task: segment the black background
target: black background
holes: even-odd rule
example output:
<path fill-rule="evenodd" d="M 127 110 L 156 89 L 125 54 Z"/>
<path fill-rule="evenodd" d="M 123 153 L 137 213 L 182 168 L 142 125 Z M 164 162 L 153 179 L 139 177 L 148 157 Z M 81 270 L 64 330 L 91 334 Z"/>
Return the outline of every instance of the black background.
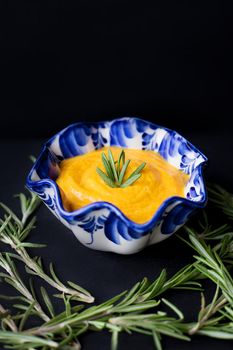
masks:
<path fill-rule="evenodd" d="M 1 40 L 0 112 L 1 120 L 1 135 L 5 137 L 9 135 L 20 137 L 36 136 L 47 137 L 72 122 L 79 120 L 102 120 L 125 115 L 136 115 L 181 130 L 193 128 L 217 129 L 232 116 L 231 92 L 232 88 L 232 1 L 146 1 L 141 2 L 116 0 L 100 1 L 81 0 L 73 2 L 65 1 L 46 1 L 46 6 L 42 6 L 42 1 L 29 0 L 24 2 L 20 1 L 1 2 Z"/>
<path fill-rule="evenodd" d="M 233 192 L 232 171 L 233 173 L 232 156 L 233 141 L 230 120 L 232 116 L 232 1 L 174 1 L 152 2 L 106 1 L 46 2 L 46 6 L 42 6 L 42 1 L 24 1 L 0 3 L 1 28 L 0 37 L 0 142 L 1 168 L 0 199 L 16 210 L 16 200 L 11 196 L 23 190 L 27 173 L 31 165 L 28 159 L 29 154 L 38 155 L 42 143 L 57 131 L 75 121 L 90 120 L 103 120 L 126 115 L 135 115 L 179 131 L 207 155 L 210 161 L 206 173 L 207 179 L 221 184 Z M 46 265 L 50 261 L 54 262 L 59 275 L 65 280 L 69 279 L 81 284 L 92 292 L 100 302 L 127 288 L 144 276 L 155 278 L 164 266 L 171 275 L 191 259 L 192 253 L 175 236 L 136 255 L 124 256 L 93 251 L 81 246 L 72 234 L 53 217 L 46 208 L 42 207 L 39 213 L 38 227 L 31 237 L 32 241 L 47 243 L 48 247 L 33 253 L 42 255 Z M 165 350 L 201 349 L 232 349 L 232 342 L 195 337 L 190 344 L 174 340 L 165 340 Z M 187 319 L 193 320 L 199 306 L 199 294 L 177 292 L 168 296 L 184 310 Z M 119 350 L 130 349 L 154 349 L 150 337 L 122 335 Z M 81 340 L 84 349 L 109 349 L 110 337 L 101 333 L 84 336 Z M 0 284 L 0 294 L 11 292 Z M 206 287 L 211 296 L 211 285 Z M 42 283 L 38 279 L 36 287 Z"/>

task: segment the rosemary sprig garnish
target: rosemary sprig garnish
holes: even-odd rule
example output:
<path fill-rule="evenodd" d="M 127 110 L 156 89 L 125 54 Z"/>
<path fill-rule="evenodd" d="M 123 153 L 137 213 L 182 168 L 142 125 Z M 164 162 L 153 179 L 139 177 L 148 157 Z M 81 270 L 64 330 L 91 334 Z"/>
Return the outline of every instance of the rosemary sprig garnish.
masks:
<path fill-rule="evenodd" d="M 146 278 L 136 284 L 130 289 L 101 304 L 88 307 L 79 303 L 75 305 L 76 300 L 81 299 L 80 295 L 73 300 L 73 294 L 64 289 L 61 296 L 64 304 L 64 311 L 56 313 L 53 300 L 49 296 L 45 288 L 41 288 L 41 293 L 43 305 L 37 300 L 32 281 L 27 287 L 17 270 L 16 264 L 19 260 L 24 262 L 28 268 L 26 272 L 37 271 L 38 266 L 30 265 L 33 260 L 41 266 L 40 258 L 34 259 L 22 253 L 21 249 L 26 251 L 26 247 L 34 247 L 32 243 L 24 242 L 24 240 L 34 226 L 35 219 L 30 221 L 29 218 L 36 206 L 31 203 L 32 199 L 20 195 L 21 205 L 23 211 L 31 205 L 34 209 L 23 216 L 24 223 L 7 207 L 3 206 L 8 215 L 4 216 L 0 223 L 0 240 L 10 246 L 14 252 L 0 253 L 1 278 L 8 283 L 19 293 L 15 296 L 0 296 L 2 300 L 17 301 L 13 306 L 17 311 L 15 314 L 0 304 L 0 342 L 8 347 L 16 349 L 33 350 L 37 349 L 44 350 L 55 349 L 68 350 L 81 350 L 79 339 L 80 335 L 88 331 L 97 331 L 106 330 L 112 333 L 111 350 L 117 350 L 119 334 L 123 332 L 132 333 L 140 333 L 151 337 L 157 350 L 162 350 L 162 337 L 167 336 L 187 341 L 196 334 L 221 339 L 233 339 L 233 280 L 229 272 L 233 259 L 233 233 L 229 225 L 221 225 L 215 230 L 209 225 L 206 215 L 199 229 L 185 227 L 187 238 L 179 237 L 194 250 L 194 262 L 180 269 L 174 276 L 168 277 L 164 269 L 154 281 L 150 281 Z M 173 289 L 182 289 L 198 291 L 202 288 L 201 299 L 201 307 L 195 322 L 186 322 L 182 312 L 179 308 L 164 297 L 164 293 Z M 210 303 L 206 306 L 205 295 L 200 283 L 204 278 L 209 279 L 216 285 L 216 291 Z M 39 325 L 32 328 L 28 327 L 28 319 L 35 317 L 39 316 Z M 47 274 L 42 270 L 40 276 L 46 283 L 51 284 Z M 233 207 L 229 206 L 226 215 L 233 213 Z M 59 284 L 55 276 L 51 277 Z M 74 284 L 70 281 L 70 286 L 74 288 Z M 167 309 L 166 313 L 163 308 L 163 304 Z M 228 198 L 233 196 L 228 193 Z M 10 244 L 11 240 L 15 244 Z"/>
<path fill-rule="evenodd" d="M 125 179 L 125 174 L 131 160 L 125 160 L 125 151 L 122 149 L 117 160 L 115 161 L 111 150 L 109 148 L 108 153 L 108 158 L 103 151 L 101 154 L 102 160 L 106 173 L 101 170 L 101 169 L 97 167 L 96 171 L 105 183 L 109 186 L 113 188 L 119 187 L 123 188 L 127 187 L 131 185 L 141 177 L 141 172 L 147 163 L 144 162 L 141 164 L 131 173 L 127 179 Z"/>

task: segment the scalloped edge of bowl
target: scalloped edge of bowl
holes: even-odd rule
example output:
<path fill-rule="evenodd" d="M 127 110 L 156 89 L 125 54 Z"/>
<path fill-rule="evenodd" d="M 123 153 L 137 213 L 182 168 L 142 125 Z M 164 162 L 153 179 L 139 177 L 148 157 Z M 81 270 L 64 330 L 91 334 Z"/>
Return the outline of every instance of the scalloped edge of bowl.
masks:
<path fill-rule="evenodd" d="M 53 188 L 55 195 L 55 200 L 58 212 L 62 219 L 66 220 L 68 223 L 76 220 L 77 217 L 90 213 L 92 211 L 106 208 L 115 214 L 130 228 L 139 233 L 142 233 L 149 230 L 154 227 L 162 212 L 164 212 L 171 203 L 177 200 L 193 208 L 202 208 L 206 205 L 207 199 L 207 194 L 206 187 L 203 175 L 203 167 L 208 162 L 208 158 L 204 154 L 185 138 L 176 131 L 159 125 L 137 117 L 126 116 L 126 117 L 117 118 L 110 120 L 95 122 L 80 122 L 74 123 L 63 129 L 57 133 L 46 142 L 45 143 L 42 148 L 26 179 L 26 186 L 28 189 L 33 191 L 33 187 L 38 186 L 48 185 Z M 69 212 L 64 209 L 61 196 L 60 191 L 55 181 L 49 178 L 41 179 L 37 181 L 31 180 L 32 175 L 44 154 L 57 136 L 62 135 L 67 129 L 84 124 L 97 125 L 103 123 L 111 123 L 125 119 L 129 119 L 129 118 L 145 122 L 154 127 L 163 129 L 170 133 L 174 132 L 185 140 L 193 151 L 197 152 L 204 159 L 196 168 L 201 179 L 204 193 L 203 199 L 199 201 L 194 201 L 190 199 L 176 196 L 170 197 L 162 203 L 150 220 L 142 224 L 138 224 L 130 219 L 117 207 L 111 203 L 103 201 L 95 202 L 87 205 L 75 211 Z"/>

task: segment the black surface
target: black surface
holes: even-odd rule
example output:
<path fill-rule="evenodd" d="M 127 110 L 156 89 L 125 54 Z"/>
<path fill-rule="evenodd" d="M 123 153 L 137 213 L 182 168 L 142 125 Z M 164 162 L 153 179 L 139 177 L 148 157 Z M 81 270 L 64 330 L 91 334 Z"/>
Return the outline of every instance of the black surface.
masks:
<path fill-rule="evenodd" d="M 126 115 L 135 115 L 179 131 L 204 152 L 210 158 L 210 164 L 205 173 L 209 180 L 218 182 L 233 192 L 232 133 L 228 118 L 232 116 L 232 55 L 233 13 L 231 0 L 184 1 L 126 1 L 120 0 L 80 1 L 47 0 L 45 7 L 40 0 L 20 1 L 8 0 L 0 4 L 0 155 L 1 162 L 0 181 L 0 199 L 15 209 L 17 201 L 11 195 L 22 191 L 27 173 L 31 165 L 27 155 L 38 153 L 43 140 L 69 124 L 81 120 L 103 120 Z M 170 275 L 191 259 L 191 252 L 174 237 L 133 256 L 119 256 L 114 254 L 92 251 L 80 245 L 72 233 L 59 223 L 43 206 L 39 213 L 38 227 L 32 235 L 31 240 L 47 243 L 48 247 L 37 252 L 44 257 L 45 263 L 53 260 L 62 278 L 76 281 L 92 292 L 100 302 L 130 286 L 144 276 L 155 278 L 164 266 Z M 195 337 L 191 344 L 170 339 L 165 341 L 165 350 L 201 349 L 226 350 L 232 348 L 231 342 Z M 122 335 L 119 350 L 130 349 L 154 349 L 150 337 Z M 185 311 L 190 320 L 198 308 L 199 298 L 195 293 L 187 295 L 179 292 L 173 298 Z M 85 349 L 109 349 L 110 337 L 101 333 L 84 336 L 82 340 Z M 0 294 L 6 290 L 0 283 Z"/>
<path fill-rule="evenodd" d="M 50 260 L 54 262 L 58 275 L 65 280 L 71 280 L 80 284 L 92 292 L 98 303 L 131 286 L 137 281 L 145 276 L 153 279 L 158 275 L 162 268 L 167 268 L 168 274 L 172 274 L 190 261 L 192 252 L 174 236 L 159 244 L 152 246 L 137 254 L 128 256 L 122 256 L 117 254 L 94 251 L 82 246 L 76 239 L 72 232 L 67 229 L 50 213 L 46 207 L 42 206 L 38 214 L 38 227 L 31 235 L 30 240 L 41 243 L 46 243 L 48 247 L 33 251 L 33 255 L 40 254 L 47 265 Z M 11 196 L 23 190 L 26 176 L 31 164 L 28 158 L 29 154 L 37 155 L 43 140 L 11 140 L 0 141 L 1 168 L 0 183 L 0 190 L 1 200 L 13 208 L 17 207 L 17 200 Z M 183 134 L 209 157 L 209 165 L 205 173 L 207 179 L 224 185 L 228 190 L 233 190 L 233 183 L 232 179 L 233 165 L 231 158 L 233 143 L 231 130 L 224 129 L 207 133 L 206 130 L 190 131 Z M 220 341 L 198 336 L 193 338 L 192 342 L 188 343 L 171 339 L 164 339 L 164 350 L 180 350 L 187 349 L 196 350 L 209 349 L 216 350 L 220 349 L 225 350 L 232 349 L 232 341 Z M 192 320 L 199 307 L 199 294 L 176 291 L 168 295 L 183 310 L 188 320 Z M 136 349 L 153 349 L 153 344 L 150 337 L 139 335 L 121 335 L 120 340 L 119 350 Z M 83 349 L 92 350 L 97 349 L 110 350 L 110 334 L 102 333 L 88 334 L 81 338 Z M 0 283 L 0 295 L 10 290 Z M 210 297 L 212 289 L 211 285 L 206 286 Z M 39 279 L 36 284 L 38 289 L 41 283 Z"/>
<path fill-rule="evenodd" d="M 233 4 L 232 0 L 178 1 L 170 0 L 162 1 L 146 0 L 142 1 L 108 0 L 95 1 L 91 0 L 80 1 L 48 0 L 43 7 L 41 0 L 18 1 L 8 0 L 0 3 L 0 102 L 1 136 L 33 136 L 47 137 L 74 121 L 85 120 L 107 119 L 127 114 L 141 116 L 147 119 L 155 119 L 158 123 L 182 130 L 188 130 L 187 117 L 195 120 L 191 127 L 198 129 L 200 122 L 207 131 L 210 127 L 215 129 L 233 113 L 232 96 L 232 66 Z M 36 124 L 32 123 L 32 117 Z"/>

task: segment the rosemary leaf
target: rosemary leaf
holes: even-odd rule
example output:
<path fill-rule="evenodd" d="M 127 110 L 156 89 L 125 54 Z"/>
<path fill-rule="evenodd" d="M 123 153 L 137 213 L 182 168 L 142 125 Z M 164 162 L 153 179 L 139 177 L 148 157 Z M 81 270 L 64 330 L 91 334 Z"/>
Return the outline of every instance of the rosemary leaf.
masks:
<path fill-rule="evenodd" d="M 121 168 L 121 164 L 122 162 L 122 167 L 124 166 L 125 162 L 125 153 L 123 149 L 122 149 L 119 156 L 117 163 L 117 171 L 118 179 L 120 174 Z"/>
<path fill-rule="evenodd" d="M 157 350 L 162 350 L 161 339 L 161 338 L 157 332 L 155 331 L 152 332 L 152 333 L 155 346 Z"/>
<path fill-rule="evenodd" d="M 42 248 L 47 246 L 44 244 L 33 243 L 27 242 L 19 242 L 21 243 L 17 244 L 16 249 L 20 248 L 20 247 L 35 248 Z"/>
<path fill-rule="evenodd" d="M 142 175 L 143 174 L 137 174 L 139 175 L 135 175 L 127 179 L 120 187 L 124 188 L 132 184 L 139 179 Z"/>
<path fill-rule="evenodd" d="M 28 308 L 26 310 L 20 322 L 19 327 L 19 331 L 22 331 L 24 327 L 25 323 L 31 314 L 32 311 L 35 305 L 35 301 L 32 301 Z"/>
<path fill-rule="evenodd" d="M 232 340 L 233 338 L 233 330 L 229 328 L 228 330 L 224 329 L 224 326 L 223 329 L 217 329 L 214 327 L 206 327 L 198 331 L 198 334 L 203 335 L 214 338 L 219 339 L 225 339 Z"/>
<path fill-rule="evenodd" d="M 20 220 L 12 210 L 3 203 L 0 202 L 0 205 L 10 216 L 17 224 L 21 229 L 22 226 L 22 222 Z"/>
<path fill-rule="evenodd" d="M 118 179 L 119 186 L 120 184 L 122 188 L 122 185 L 121 185 L 127 169 L 130 162 L 130 160 L 127 160 L 124 164 L 121 170 L 119 176 L 119 181 Z"/>
<path fill-rule="evenodd" d="M 114 182 L 114 175 L 112 170 L 111 165 L 104 152 L 102 154 L 102 161 L 106 171 L 109 178 Z"/>
<path fill-rule="evenodd" d="M 118 178 L 116 169 L 114 160 L 113 155 L 111 150 L 109 148 L 108 153 L 109 161 L 111 165 L 111 169 L 112 169 L 114 176 L 116 182 L 118 182 Z"/>
<path fill-rule="evenodd" d="M 43 287 L 41 287 L 41 294 L 45 303 L 46 306 L 49 312 L 51 317 L 54 317 L 55 315 L 54 309 L 48 294 L 45 288 Z"/>
<path fill-rule="evenodd" d="M 47 346 L 51 348 L 51 349 L 58 348 L 58 343 L 54 341 L 48 339 L 44 339 L 40 337 L 24 334 L 26 333 L 20 332 L 16 332 L 16 333 L 8 331 L 1 331 L 0 329 L 0 341 L 4 342 L 6 344 L 13 345 L 19 345 L 23 344 L 25 350 L 37 346 L 35 347 L 42 346 Z"/>
<path fill-rule="evenodd" d="M 101 176 L 102 180 L 109 186 L 113 188 L 116 187 L 115 183 L 99 168 L 97 167 L 96 169 L 97 173 Z"/>
<path fill-rule="evenodd" d="M 82 287 L 71 281 L 67 281 L 67 284 L 72 287 L 72 288 L 85 294 L 89 294 L 89 292 L 87 290 Z"/>
<path fill-rule="evenodd" d="M 137 169 L 130 175 L 128 179 L 130 179 L 130 178 L 135 176 L 136 175 L 137 175 L 143 170 L 146 165 L 146 163 L 144 162 L 140 165 L 139 165 Z"/>
<path fill-rule="evenodd" d="M 180 320 L 183 320 L 184 318 L 184 316 L 182 312 L 172 303 L 167 300 L 168 299 L 162 298 L 163 303 L 166 305 L 176 313 Z"/>

